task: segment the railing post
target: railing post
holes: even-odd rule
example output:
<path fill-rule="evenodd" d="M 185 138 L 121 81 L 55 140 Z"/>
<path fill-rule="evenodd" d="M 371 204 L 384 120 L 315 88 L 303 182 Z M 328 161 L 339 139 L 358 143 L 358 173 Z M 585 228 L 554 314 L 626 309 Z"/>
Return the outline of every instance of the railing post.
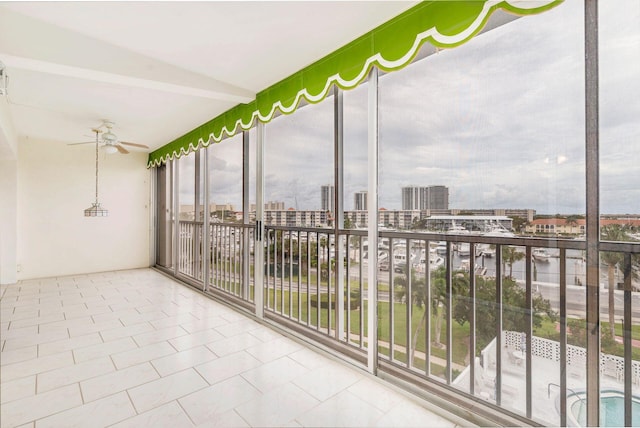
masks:
<path fill-rule="evenodd" d="M 367 366 L 369 371 L 373 374 L 377 374 L 377 285 L 378 212 L 378 83 L 378 70 L 374 66 L 369 74 L 368 91 L 368 220 L 368 246 L 369 250 L 368 275 L 368 324 L 367 337 L 368 343 Z"/>
<path fill-rule="evenodd" d="M 623 374 L 625 403 L 624 414 L 624 426 L 633 426 L 632 395 L 632 382 L 633 378 L 632 369 L 633 360 L 632 319 L 632 262 L 630 253 L 624 253 L 623 270 L 624 289 L 623 328 L 624 358 Z"/>
<path fill-rule="evenodd" d="M 567 378 L 567 297 L 566 270 L 566 262 L 567 254 L 566 249 L 562 248 L 559 255 L 560 259 L 560 293 L 559 297 L 560 311 L 560 426 L 567 426 L 567 410 L 566 406 Z"/>
<path fill-rule="evenodd" d="M 502 372 L 502 336 L 503 328 L 502 286 L 503 282 L 502 261 L 502 245 L 498 244 L 496 247 L 496 254 L 495 258 L 496 268 L 496 294 L 495 298 L 496 312 L 496 364 L 495 387 L 495 399 L 497 406 L 501 405 Z"/>
<path fill-rule="evenodd" d="M 526 246 L 525 251 L 525 317 L 526 321 L 525 334 L 526 353 L 525 358 L 525 380 L 526 414 L 527 418 L 532 418 L 532 355 L 533 313 L 532 284 L 533 275 L 532 268 L 532 246 Z"/>
<path fill-rule="evenodd" d="M 412 240 L 406 239 L 406 256 L 404 269 L 405 271 L 407 284 L 405 296 L 405 305 L 406 310 L 405 315 L 405 332 L 406 338 L 405 340 L 406 344 L 405 349 L 407 361 L 407 367 L 411 368 L 413 364 L 411 356 L 414 355 L 415 349 L 412 348 L 413 345 L 412 340 L 412 307 L 413 303 L 412 294 L 412 276 L 411 249 L 414 241 Z M 390 298 L 393 303 L 394 300 L 394 292 L 393 281 L 390 284 Z"/>
<path fill-rule="evenodd" d="M 446 348 L 445 379 L 447 384 L 450 385 L 452 381 L 452 321 L 452 297 L 453 265 L 452 267 L 453 259 L 452 242 L 447 242 L 446 257 L 445 297 L 446 329 L 445 339 L 446 343 Z M 472 260 L 469 261 L 470 268 L 470 272 L 473 272 L 472 267 Z"/>
<path fill-rule="evenodd" d="M 264 156 L 265 134 L 265 125 L 258 120 L 256 129 L 257 137 L 256 164 L 256 226 L 254 248 L 254 265 L 255 280 L 254 291 L 255 313 L 258 318 L 263 318 L 264 314 L 264 211 Z"/>

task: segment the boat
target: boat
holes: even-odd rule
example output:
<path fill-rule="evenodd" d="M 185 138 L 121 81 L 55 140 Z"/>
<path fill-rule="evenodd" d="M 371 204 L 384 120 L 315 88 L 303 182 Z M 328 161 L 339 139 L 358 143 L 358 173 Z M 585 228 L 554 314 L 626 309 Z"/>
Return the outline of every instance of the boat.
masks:
<path fill-rule="evenodd" d="M 463 257 L 469 257 L 470 255 L 470 244 L 468 243 L 459 243 L 458 242 L 457 247 L 458 256 Z"/>
<path fill-rule="evenodd" d="M 436 254 L 430 254 L 429 261 L 429 268 L 431 272 L 437 269 L 445 263 L 444 259 Z M 421 273 L 425 271 L 426 264 L 426 260 L 423 254 L 418 263 L 415 267 L 416 271 Z"/>
<path fill-rule="evenodd" d="M 436 249 L 436 253 L 440 255 L 442 255 L 446 254 L 447 249 L 447 245 L 446 241 L 439 241 L 437 244 Z"/>
<path fill-rule="evenodd" d="M 430 269 L 436 269 L 443 265 L 444 265 L 444 260 L 443 258 L 436 255 L 430 255 L 429 261 L 430 265 Z"/>
<path fill-rule="evenodd" d="M 476 256 L 479 257 L 486 257 L 491 258 L 495 256 L 496 252 L 495 248 L 490 248 L 492 247 L 488 244 L 476 244 Z"/>
<path fill-rule="evenodd" d="M 467 235 L 471 232 L 464 227 L 456 224 L 455 221 L 452 221 L 452 225 L 451 226 L 446 232 L 446 234 L 463 235 Z"/>
<path fill-rule="evenodd" d="M 499 223 L 493 223 L 485 226 L 485 231 L 482 236 L 493 237 L 513 237 L 516 235 Z"/>
<path fill-rule="evenodd" d="M 536 261 L 543 262 L 548 262 L 551 256 L 550 255 L 545 249 L 538 248 L 533 250 L 532 256 Z"/>
<path fill-rule="evenodd" d="M 406 252 L 394 252 L 393 259 L 394 259 L 394 263 L 395 265 L 402 264 L 406 264 L 407 260 L 407 256 Z"/>
<path fill-rule="evenodd" d="M 474 274 L 483 276 L 486 275 L 487 269 L 484 267 L 480 265 L 476 264 L 474 264 Z M 468 260 L 463 260 L 459 266 L 459 270 L 469 273 L 470 269 L 470 261 Z"/>

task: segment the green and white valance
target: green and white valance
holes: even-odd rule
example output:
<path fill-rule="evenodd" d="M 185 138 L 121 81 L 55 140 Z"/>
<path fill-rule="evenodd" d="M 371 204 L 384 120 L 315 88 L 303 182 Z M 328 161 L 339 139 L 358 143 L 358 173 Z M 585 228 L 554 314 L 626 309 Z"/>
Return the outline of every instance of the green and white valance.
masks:
<path fill-rule="evenodd" d="M 256 121 L 269 122 L 278 110 L 286 115 L 295 111 L 302 98 L 311 103 L 320 102 L 327 96 L 333 83 L 344 89 L 352 89 L 364 80 L 373 66 L 387 72 L 401 69 L 411 62 L 426 41 L 440 48 L 455 47 L 468 41 L 481 30 L 493 12 L 500 9 L 516 15 L 536 14 L 548 10 L 564 0 L 437 0 L 423 2 L 294 74 L 258 93 L 252 102 L 238 105 L 150 154 L 148 167 L 157 166 L 195 150 L 252 127 Z"/>

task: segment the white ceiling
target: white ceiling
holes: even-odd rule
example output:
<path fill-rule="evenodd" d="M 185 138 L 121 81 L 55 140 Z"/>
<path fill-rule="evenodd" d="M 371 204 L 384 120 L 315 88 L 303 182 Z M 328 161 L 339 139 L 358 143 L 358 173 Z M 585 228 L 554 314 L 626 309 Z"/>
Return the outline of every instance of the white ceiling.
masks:
<path fill-rule="evenodd" d="M 160 2 L 0 2 L 0 62 L 4 63 L 8 80 L 8 97 L 0 97 L 0 158 L 11 154 L 11 136 L 43 139 L 70 143 L 91 140 L 91 128 L 99 125 L 102 118 L 116 123 L 114 130 L 120 139 L 147 145 L 153 150 L 169 142 L 239 103 L 251 100 L 257 92 L 302 68 L 414 5 L 416 1 L 366 1 L 310 2 L 304 1 Z"/>

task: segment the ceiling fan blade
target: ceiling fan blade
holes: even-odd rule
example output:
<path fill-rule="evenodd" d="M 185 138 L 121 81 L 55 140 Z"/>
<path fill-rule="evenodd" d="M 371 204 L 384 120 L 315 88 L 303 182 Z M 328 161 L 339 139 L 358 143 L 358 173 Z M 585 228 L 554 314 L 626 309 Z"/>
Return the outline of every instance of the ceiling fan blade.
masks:
<path fill-rule="evenodd" d="M 128 154 L 130 152 L 127 150 L 119 144 L 116 144 L 114 145 L 120 153 L 124 154 Z"/>
<path fill-rule="evenodd" d="M 141 144 L 133 143 L 129 142 L 119 141 L 120 144 L 127 145 L 135 147 L 143 148 L 148 149 L 149 147 L 145 145 Z"/>
<path fill-rule="evenodd" d="M 69 145 L 73 145 L 90 144 L 94 144 L 97 142 L 95 141 L 88 141 L 88 142 L 72 143 L 66 144 Z"/>

